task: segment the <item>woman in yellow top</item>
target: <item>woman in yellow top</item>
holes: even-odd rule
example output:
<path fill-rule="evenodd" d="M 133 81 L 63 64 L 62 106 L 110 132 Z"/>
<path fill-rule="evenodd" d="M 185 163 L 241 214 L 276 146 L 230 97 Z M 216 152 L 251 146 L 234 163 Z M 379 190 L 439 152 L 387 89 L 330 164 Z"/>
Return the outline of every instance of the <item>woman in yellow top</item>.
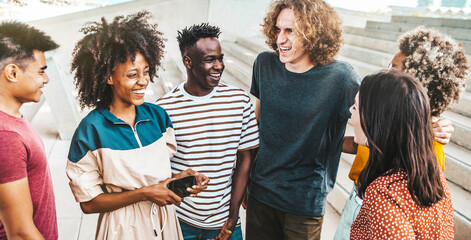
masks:
<path fill-rule="evenodd" d="M 440 114 L 450 108 L 452 103 L 457 102 L 466 82 L 466 71 L 469 67 L 461 45 L 450 37 L 434 30 L 421 27 L 419 27 L 402 35 L 399 40 L 399 51 L 392 60 L 389 68 L 400 70 L 411 75 L 425 87 L 430 101 L 430 105 L 432 112 L 432 117 L 434 136 L 434 141 L 433 143 L 435 154 L 443 172 L 445 163 L 444 144 L 448 143 L 452 132 L 454 131 L 449 120 L 439 120 Z M 361 207 L 362 201 L 357 195 L 354 187 L 343 209 L 341 217 L 334 239 L 350 239 L 350 228 L 358 213 Z M 346 153 L 357 154 L 348 177 L 356 183 L 359 176 L 368 161 L 369 155 L 369 148 L 354 143 L 353 138 L 346 136 L 341 150 Z"/>

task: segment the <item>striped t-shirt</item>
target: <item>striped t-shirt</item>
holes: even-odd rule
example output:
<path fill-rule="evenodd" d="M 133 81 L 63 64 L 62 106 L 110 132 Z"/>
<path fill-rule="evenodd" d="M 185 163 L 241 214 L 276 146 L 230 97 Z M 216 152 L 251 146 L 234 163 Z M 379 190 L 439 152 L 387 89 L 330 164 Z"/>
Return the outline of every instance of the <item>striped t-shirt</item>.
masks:
<path fill-rule="evenodd" d="M 203 191 L 194 198 L 186 197 L 177 209 L 177 213 L 180 220 L 196 227 L 207 229 L 220 229 L 228 218 L 231 193 L 232 174 L 236 163 L 236 154 L 238 150 L 246 150 L 258 147 L 258 128 L 253 107 L 248 94 L 240 89 L 223 84 L 219 84 L 210 94 L 200 97 L 191 95 L 185 91 L 184 82 L 155 102 L 165 109 L 169 115 L 174 127 L 177 144 L 177 152 L 171 160 L 171 164 L 173 173 L 178 173 L 189 168 L 202 173 L 211 178 L 207 189 Z"/>

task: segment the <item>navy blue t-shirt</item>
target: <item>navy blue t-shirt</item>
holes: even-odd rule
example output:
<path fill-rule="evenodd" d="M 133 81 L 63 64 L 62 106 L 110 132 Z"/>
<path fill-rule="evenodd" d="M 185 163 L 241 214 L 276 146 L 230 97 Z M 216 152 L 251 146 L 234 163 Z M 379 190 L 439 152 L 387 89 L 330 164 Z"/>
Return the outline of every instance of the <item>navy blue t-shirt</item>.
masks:
<path fill-rule="evenodd" d="M 250 175 L 249 193 L 256 199 L 279 210 L 296 215 L 311 216 L 324 216 L 326 196 L 334 187 L 347 120 L 350 116 L 349 108 L 354 102 L 354 98 L 359 88 L 361 78 L 351 65 L 345 62 L 337 61 L 325 66 L 316 66 L 303 73 L 294 73 L 286 70 L 284 63 L 280 62 L 279 57 L 271 52 L 262 52 L 254 62 L 251 93 L 260 99 L 260 120 L 259 124 L 260 142 L 259 154 Z"/>

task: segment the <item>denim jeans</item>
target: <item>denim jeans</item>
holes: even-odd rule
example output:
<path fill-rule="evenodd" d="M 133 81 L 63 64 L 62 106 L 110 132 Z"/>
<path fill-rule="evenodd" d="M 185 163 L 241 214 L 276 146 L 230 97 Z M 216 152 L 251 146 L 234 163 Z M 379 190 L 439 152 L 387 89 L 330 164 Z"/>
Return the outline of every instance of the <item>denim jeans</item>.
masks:
<path fill-rule="evenodd" d="M 354 186 L 354 189 L 352 189 L 351 193 L 346 203 L 342 212 L 340 220 L 336 231 L 334 236 L 334 240 L 349 240 L 350 238 L 350 232 L 351 226 L 356 218 L 358 214 L 362 204 L 362 200 L 358 197 Z"/>
<path fill-rule="evenodd" d="M 181 221 L 180 220 L 180 224 L 183 236 L 185 240 L 205 240 L 217 237 L 220 232 L 220 229 L 215 230 L 211 230 L 199 228 L 192 226 Z M 236 226 L 229 240 L 242 240 L 242 237 L 241 226 Z"/>

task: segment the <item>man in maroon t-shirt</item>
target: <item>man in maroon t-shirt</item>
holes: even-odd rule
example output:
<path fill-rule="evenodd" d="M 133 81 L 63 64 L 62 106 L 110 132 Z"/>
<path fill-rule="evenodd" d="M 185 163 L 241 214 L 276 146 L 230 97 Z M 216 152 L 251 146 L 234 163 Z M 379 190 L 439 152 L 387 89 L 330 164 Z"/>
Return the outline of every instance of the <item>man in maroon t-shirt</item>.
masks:
<path fill-rule="evenodd" d="M 51 176 L 47 162 L 43 143 L 39 135 L 23 117 L 19 110 L 23 103 L 30 102 L 38 102 L 42 94 L 41 88 L 50 81 L 44 71 L 47 67 L 44 52 L 55 49 L 59 46 L 45 33 L 25 24 L 16 22 L 2 22 L 0 26 L 0 175 L 0 240 L 7 239 L 58 239 L 56 213 Z"/>

